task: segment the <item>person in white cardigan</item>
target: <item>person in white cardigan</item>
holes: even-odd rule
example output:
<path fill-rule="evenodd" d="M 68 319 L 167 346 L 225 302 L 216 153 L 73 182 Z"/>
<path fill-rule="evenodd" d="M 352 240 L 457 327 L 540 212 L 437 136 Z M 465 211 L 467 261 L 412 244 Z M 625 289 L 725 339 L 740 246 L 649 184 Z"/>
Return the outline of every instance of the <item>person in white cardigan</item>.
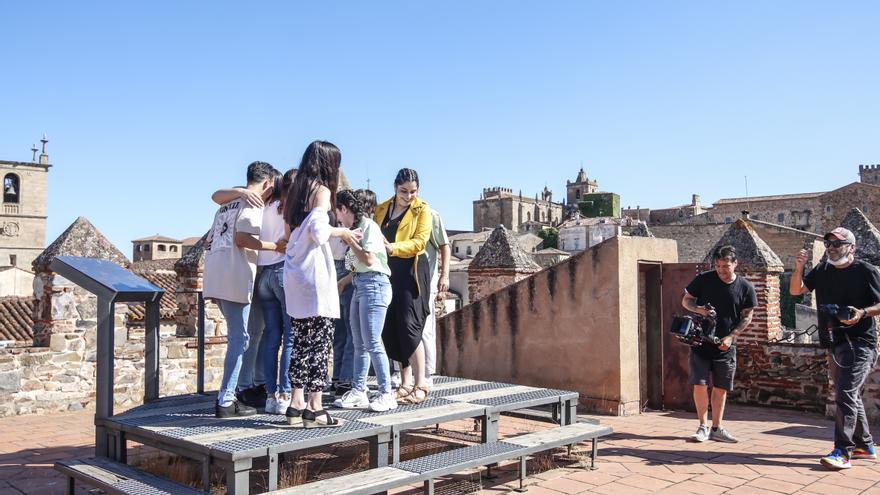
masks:
<path fill-rule="evenodd" d="M 290 425 L 301 424 L 306 428 L 339 426 L 339 421 L 329 415 L 322 405 L 321 395 L 327 385 L 327 370 L 334 328 L 334 320 L 340 316 L 334 261 L 329 244 L 330 237 L 338 237 L 348 243 L 360 241 L 361 235 L 359 231 L 331 226 L 329 212 L 335 200 L 341 153 L 334 144 L 324 141 L 314 141 L 306 149 L 294 181 L 289 190 L 283 217 L 292 230 L 286 250 L 283 277 L 287 312 L 290 317 L 293 336 L 293 352 L 289 373 L 293 389 L 292 401 L 285 414 Z"/>

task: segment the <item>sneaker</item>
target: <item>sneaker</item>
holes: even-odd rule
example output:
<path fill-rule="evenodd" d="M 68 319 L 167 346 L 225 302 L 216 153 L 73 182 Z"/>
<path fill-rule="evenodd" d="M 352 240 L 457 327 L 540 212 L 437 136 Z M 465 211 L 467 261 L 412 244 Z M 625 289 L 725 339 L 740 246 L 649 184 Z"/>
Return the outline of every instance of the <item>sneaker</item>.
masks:
<path fill-rule="evenodd" d="M 874 446 L 868 446 L 864 448 L 856 447 L 851 454 L 850 459 L 877 459 L 876 450 Z"/>
<path fill-rule="evenodd" d="M 727 430 L 722 427 L 718 427 L 717 429 L 712 429 L 709 434 L 709 439 L 716 441 L 728 443 L 737 443 L 738 441 L 735 437 L 730 434 Z"/>
<path fill-rule="evenodd" d="M 278 414 L 278 401 L 275 394 L 271 395 L 267 396 L 265 408 L 265 414 Z"/>
<path fill-rule="evenodd" d="M 433 376 L 425 378 L 425 384 L 427 388 L 433 388 Z"/>
<path fill-rule="evenodd" d="M 691 436 L 691 440 L 695 442 L 705 442 L 709 437 L 709 430 L 708 426 L 701 424 L 698 428 L 695 434 Z"/>
<path fill-rule="evenodd" d="M 832 470 L 839 470 L 851 468 L 850 460 L 847 456 L 845 452 L 840 449 L 835 448 L 830 454 L 820 459 L 820 463 L 825 467 Z"/>
<path fill-rule="evenodd" d="M 254 408 L 263 408 L 266 406 L 267 396 L 267 391 L 264 385 L 259 385 L 244 390 L 237 394 L 239 401 Z"/>
<path fill-rule="evenodd" d="M 215 417 L 223 419 L 228 418 L 252 416 L 257 414 L 256 409 L 237 401 L 233 401 L 229 406 L 222 406 L 218 403 L 215 404 Z"/>
<path fill-rule="evenodd" d="M 277 403 L 277 408 L 274 413 L 281 414 L 285 414 L 289 406 L 290 408 L 292 398 L 290 394 L 282 393 L 278 394 L 276 399 Z"/>
<path fill-rule="evenodd" d="M 348 409 L 363 409 L 369 407 L 370 403 L 368 398 L 366 392 L 352 389 L 345 393 L 342 398 L 334 400 L 334 406 L 339 408 Z"/>
<path fill-rule="evenodd" d="M 336 385 L 334 392 L 335 396 L 339 397 L 343 396 L 352 389 L 350 383 L 345 382 L 341 382 Z"/>
<path fill-rule="evenodd" d="M 374 412 L 384 412 L 390 410 L 396 409 L 398 405 L 393 391 L 388 393 L 380 394 L 374 400 L 369 403 L 369 409 Z"/>
<path fill-rule="evenodd" d="M 402 382 L 400 372 L 398 371 L 393 373 L 390 378 L 391 386 L 393 388 L 399 388 Z"/>

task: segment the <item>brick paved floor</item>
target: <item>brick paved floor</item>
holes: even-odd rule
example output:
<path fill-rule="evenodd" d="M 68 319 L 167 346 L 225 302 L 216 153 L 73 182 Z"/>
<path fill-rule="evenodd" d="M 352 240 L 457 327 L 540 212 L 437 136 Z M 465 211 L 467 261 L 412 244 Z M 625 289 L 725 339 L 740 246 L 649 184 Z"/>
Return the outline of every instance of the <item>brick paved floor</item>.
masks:
<path fill-rule="evenodd" d="M 599 417 L 602 422 L 613 426 L 615 434 L 600 444 L 599 470 L 589 471 L 576 467 L 577 455 L 589 452 L 587 444 L 577 447 L 574 459 L 560 451 L 552 461 L 547 457 L 530 461 L 529 494 L 548 495 L 589 493 L 612 494 L 668 493 L 733 494 L 802 493 L 821 494 L 880 493 L 880 463 L 873 461 L 854 461 L 854 469 L 836 473 L 824 470 L 816 460 L 831 449 L 832 423 L 820 417 L 773 409 L 730 406 L 728 412 L 727 428 L 741 439 L 739 444 L 704 443 L 696 444 L 685 442 L 697 425 L 690 414 L 673 412 L 650 412 L 633 418 Z M 54 460 L 92 455 L 94 442 L 93 411 L 84 411 L 57 415 L 0 418 L 0 495 L 63 494 L 64 481 L 51 469 Z M 516 484 L 515 466 L 511 464 L 500 467 L 494 480 L 486 480 L 482 472 L 465 473 L 438 483 L 437 494 L 447 495 L 468 493 L 495 494 L 508 493 Z M 501 436 L 544 428 L 539 424 L 514 418 L 502 417 Z M 395 491 L 401 494 L 416 494 L 418 490 L 412 488 Z M 459 422 L 458 427 L 467 430 L 467 422 Z"/>

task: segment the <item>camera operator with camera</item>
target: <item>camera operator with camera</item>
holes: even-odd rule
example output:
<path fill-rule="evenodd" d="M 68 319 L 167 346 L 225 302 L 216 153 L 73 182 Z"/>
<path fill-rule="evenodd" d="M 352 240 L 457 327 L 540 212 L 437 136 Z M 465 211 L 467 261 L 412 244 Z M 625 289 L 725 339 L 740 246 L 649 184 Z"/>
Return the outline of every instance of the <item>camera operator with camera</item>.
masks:
<path fill-rule="evenodd" d="M 836 412 L 834 450 L 819 461 L 829 469 L 846 469 L 851 467 L 850 459 L 876 459 L 877 457 L 861 397 L 861 390 L 877 359 L 877 339 L 875 322 L 873 316 L 880 315 L 880 274 L 874 266 L 855 258 L 855 237 L 851 231 L 839 226 L 824 236 L 826 260 L 814 267 L 806 276 L 802 276 L 808 253 L 802 249 L 797 256 L 795 269 L 790 282 L 789 292 L 796 296 L 815 290 L 817 298 L 820 339 L 824 347 L 830 347 L 835 366 Z M 830 331 L 830 339 L 822 336 Z"/>
<path fill-rule="evenodd" d="M 735 340 L 750 324 L 757 301 L 757 296 L 753 285 L 743 277 L 738 277 L 734 271 L 738 263 L 734 246 L 720 246 L 713 253 L 714 270 L 701 273 L 687 286 L 682 302 L 685 309 L 714 319 L 715 327 L 714 338 L 705 338 L 702 344 L 691 348 L 689 358 L 689 382 L 693 387 L 693 395 L 700 426 L 692 437 L 692 441 L 703 442 L 709 439 L 731 443 L 738 441 L 722 427 L 722 419 L 728 391 L 732 390 L 736 366 L 736 355 Z M 708 411 L 709 403 L 708 388 L 711 376 L 712 388 L 711 401 L 712 409 L 712 429 L 708 428 Z"/>

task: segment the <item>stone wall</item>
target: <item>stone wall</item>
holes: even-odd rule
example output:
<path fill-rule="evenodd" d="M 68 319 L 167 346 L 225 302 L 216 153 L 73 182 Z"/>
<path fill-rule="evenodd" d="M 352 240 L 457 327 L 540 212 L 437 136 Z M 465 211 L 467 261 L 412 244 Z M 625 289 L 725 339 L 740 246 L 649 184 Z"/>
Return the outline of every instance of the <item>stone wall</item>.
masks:
<path fill-rule="evenodd" d="M 95 398 L 96 330 L 94 325 L 79 331 L 66 334 L 53 334 L 50 347 L 25 347 L 0 349 L 0 417 L 24 414 L 60 412 L 94 407 Z M 114 374 L 114 406 L 123 409 L 143 402 L 144 384 L 144 331 L 133 331 L 127 336 L 124 327 L 117 327 Z M 163 335 L 160 341 L 160 393 L 165 396 L 196 392 L 196 342 L 194 338 L 179 338 L 172 335 Z M 206 391 L 219 388 L 225 352 L 225 339 L 213 339 L 206 346 L 206 364 L 205 381 Z"/>
<path fill-rule="evenodd" d="M 766 343 L 760 344 L 752 342 L 737 344 L 737 373 L 735 387 L 730 396 L 731 401 L 741 403 L 783 407 L 825 414 L 828 405 L 832 400 L 832 391 L 826 351 L 813 344 Z"/>
<path fill-rule="evenodd" d="M 743 198 L 739 200 L 727 200 L 715 204 L 709 214 L 714 222 L 723 223 L 740 218 L 743 210 L 749 211 L 751 218 L 759 220 L 783 225 L 813 232 L 818 232 L 821 227 L 822 221 L 821 193 L 782 195 L 776 197 L 754 198 Z"/>
<path fill-rule="evenodd" d="M 19 203 L 3 203 L 0 207 L 0 266 L 12 266 L 10 255 L 15 256 L 15 265 L 27 270 L 31 270 L 31 263 L 45 247 L 48 170 L 49 166 L 35 163 L 23 162 L 0 161 L 0 183 L 7 174 L 13 174 L 19 178 Z M 0 202 L 4 198 L 0 193 Z"/>

